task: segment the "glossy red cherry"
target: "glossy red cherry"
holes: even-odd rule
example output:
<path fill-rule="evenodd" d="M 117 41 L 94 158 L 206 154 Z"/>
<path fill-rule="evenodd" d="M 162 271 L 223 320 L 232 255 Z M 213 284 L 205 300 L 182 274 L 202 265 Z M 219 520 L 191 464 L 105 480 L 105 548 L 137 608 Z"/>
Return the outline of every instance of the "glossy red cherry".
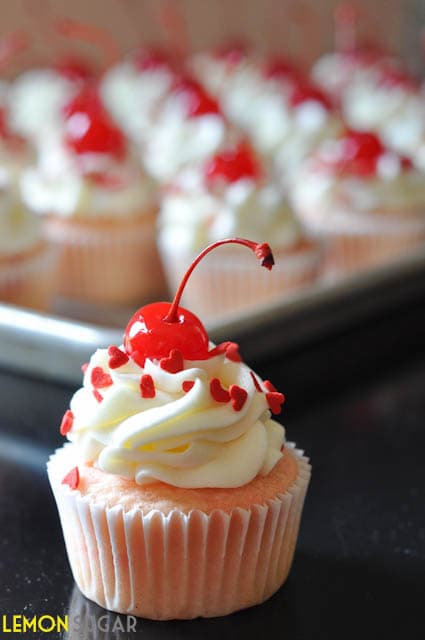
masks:
<path fill-rule="evenodd" d="M 90 86 L 82 89 L 73 100 L 67 104 L 64 110 L 66 125 L 65 143 L 77 154 L 90 153 L 110 154 L 120 160 L 125 154 L 126 144 L 124 135 L 114 124 L 103 106 L 97 91 L 94 87 Z"/>
<path fill-rule="evenodd" d="M 182 97 L 184 101 L 186 113 L 187 117 L 199 117 L 208 114 L 219 114 L 220 110 L 217 101 L 206 93 L 206 92 L 197 82 L 190 78 L 182 77 L 176 80 L 172 88 L 173 93 Z"/>
<path fill-rule="evenodd" d="M 63 77 L 72 81 L 87 81 L 93 77 L 93 72 L 89 65 L 84 60 L 71 56 L 66 56 L 59 59 L 54 63 L 53 68 L 56 71 Z"/>
<path fill-rule="evenodd" d="M 135 52 L 132 57 L 134 64 L 138 71 L 142 72 L 160 69 L 166 69 L 170 67 L 170 64 L 167 55 L 159 49 L 147 48 L 142 47 Z"/>
<path fill-rule="evenodd" d="M 397 68 L 391 65 L 385 65 L 379 70 L 378 79 L 378 84 L 385 88 L 399 88 L 411 92 L 415 92 L 419 91 L 419 87 L 415 79 L 403 70 Z"/>
<path fill-rule="evenodd" d="M 126 351 L 136 363 L 143 367 L 146 358 L 160 360 L 170 357 L 170 352 L 176 353 L 180 352 L 184 359 L 193 360 L 203 360 L 215 355 L 215 351 L 209 352 L 209 340 L 208 333 L 199 319 L 191 312 L 179 306 L 180 300 L 187 281 L 197 264 L 211 251 L 224 244 L 239 244 L 247 247 L 253 251 L 264 267 L 270 270 L 275 262 L 269 246 L 265 243 L 257 243 L 241 238 L 231 238 L 219 241 L 207 247 L 194 259 L 182 280 L 172 303 L 165 302 L 153 303 L 139 309 L 130 320 L 126 329 L 124 337 L 124 346 Z"/>
<path fill-rule="evenodd" d="M 272 79 L 277 81 L 290 82 L 300 79 L 300 72 L 294 65 L 294 64 L 282 57 L 275 57 L 268 60 L 265 65 L 263 71 L 264 76 L 268 79 Z"/>
<path fill-rule="evenodd" d="M 332 108 L 332 103 L 329 97 L 319 88 L 307 81 L 303 80 L 294 85 L 290 98 L 290 105 L 295 108 L 308 101 L 312 101 L 320 103 L 325 109 L 330 111 Z"/>
<path fill-rule="evenodd" d="M 368 132 L 361 132 L 349 129 L 341 139 L 342 149 L 341 153 L 336 162 L 336 168 L 339 172 L 364 177 L 369 177 L 376 174 L 377 164 L 381 156 L 386 150 L 380 140 L 375 134 Z"/>
<path fill-rule="evenodd" d="M 208 335 L 200 320 L 191 312 L 181 307 L 177 308 L 177 320 L 167 321 L 166 317 L 170 309 L 170 302 L 160 302 L 147 305 L 136 312 L 131 319 L 126 329 L 124 344 L 126 351 L 140 366 L 144 365 L 146 357 L 158 360 L 167 357 L 172 349 L 177 349 L 182 353 L 184 358 L 191 360 L 206 359 L 208 355 L 208 346 L 209 340 Z"/>
<path fill-rule="evenodd" d="M 216 50 L 215 55 L 218 59 L 223 60 L 231 66 L 235 66 L 239 64 L 247 58 L 248 52 L 248 45 L 243 42 L 234 42 L 228 44 L 221 47 Z"/>
<path fill-rule="evenodd" d="M 242 143 L 236 147 L 217 154 L 205 165 L 205 175 L 207 183 L 211 184 L 218 180 L 224 180 L 230 184 L 242 179 L 250 179 L 257 180 L 261 174 L 259 165 L 256 160 L 252 151 L 248 144 Z"/>

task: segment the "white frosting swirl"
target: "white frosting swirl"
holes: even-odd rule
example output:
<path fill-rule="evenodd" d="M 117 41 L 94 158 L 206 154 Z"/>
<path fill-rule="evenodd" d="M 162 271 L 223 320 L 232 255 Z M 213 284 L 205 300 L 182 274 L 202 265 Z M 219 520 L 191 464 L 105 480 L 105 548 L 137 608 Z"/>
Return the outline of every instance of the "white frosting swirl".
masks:
<path fill-rule="evenodd" d="M 87 171 L 96 171 L 106 176 L 106 184 L 92 178 L 81 171 L 74 158 L 53 135 L 51 140 L 45 140 L 41 148 L 37 165 L 29 167 L 22 173 L 21 180 L 22 197 L 28 206 L 38 214 L 57 214 L 66 217 L 82 216 L 86 218 L 126 216 L 138 216 L 145 212 L 151 211 L 155 203 L 155 191 L 153 181 L 141 171 L 138 165 L 129 158 L 122 162 L 117 162 L 105 154 L 88 154 L 78 160 L 85 160 Z M 112 183 L 107 184 L 108 176 Z"/>
<path fill-rule="evenodd" d="M 100 87 L 101 95 L 107 107 L 120 126 L 132 140 L 138 143 L 143 143 L 150 134 L 150 128 L 155 120 L 157 108 L 168 92 L 173 78 L 171 71 L 165 67 L 139 71 L 131 60 L 127 60 L 111 68 L 103 77 Z"/>
<path fill-rule="evenodd" d="M 117 369 L 109 369 L 107 350 L 98 350 L 92 357 L 85 374 L 83 387 L 73 396 L 70 406 L 74 416 L 73 425 L 67 437 L 76 443 L 84 460 L 93 462 L 104 471 L 135 480 L 139 485 L 161 480 L 175 486 L 192 488 L 207 487 L 238 487 L 250 482 L 257 474 L 268 474 L 280 458 L 284 434 L 283 428 L 271 418 L 265 393 L 257 391 L 249 368 L 244 363 L 231 361 L 223 354 L 204 361 L 185 361 L 183 370 L 173 374 L 162 369 L 158 363 L 147 359 L 143 369 L 131 361 Z M 236 384 L 247 391 L 247 399 L 239 412 L 233 408 L 231 402 L 221 403 L 212 398 L 209 381 L 217 377 L 225 389 Z M 113 384 L 98 390 L 104 399 L 99 403 L 94 396 L 91 379 L 93 367 L 100 367 L 111 376 Z M 155 388 L 155 398 L 141 398 L 139 383 L 142 375 L 151 375 Z M 184 393 L 182 386 L 183 381 L 194 381 L 192 388 Z"/>
<path fill-rule="evenodd" d="M 195 117 L 187 117 L 184 96 L 170 94 L 163 104 L 155 123 L 150 130 L 148 139 L 142 155 L 144 164 L 148 172 L 156 179 L 160 181 L 167 181 L 174 177 L 178 171 L 187 166 L 201 162 L 216 152 L 223 143 L 227 134 L 226 124 L 220 114 L 210 113 Z"/>
<path fill-rule="evenodd" d="M 166 193 L 162 198 L 159 219 L 159 242 L 164 247 L 176 247 L 194 253 L 207 244 L 225 237 L 235 236 L 260 238 L 281 248 L 293 246 L 302 236 L 302 232 L 285 195 L 279 185 L 273 182 L 261 184 L 249 179 L 242 179 L 230 184 L 223 185 L 221 189 L 211 190 L 206 186 L 201 171 L 188 170 L 179 175 L 174 184 L 175 188 Z"/>
<path fill-rule="evenodd" d="M 37 144 L 42 143 L 44 138 L 52 129 L 61 130 L 63 126 L 63 121 L 61 109 L 74 96 L 79 84 L 64 77 L 52 69 L 34 69 L 21 74 L 11 86 L 9 98 L 10 116 L 10 123 L 13 130 Z"/>
<path fill-rule="evenodd" d="M 23 252 L 31 249 L 41 242 L 42 238 L 42 234 L 40 220 L 23 205 L 15 186 L 8 182 L 8 176 L 3 170 L 0 174 L 0 256 L 9 256 Z"/>

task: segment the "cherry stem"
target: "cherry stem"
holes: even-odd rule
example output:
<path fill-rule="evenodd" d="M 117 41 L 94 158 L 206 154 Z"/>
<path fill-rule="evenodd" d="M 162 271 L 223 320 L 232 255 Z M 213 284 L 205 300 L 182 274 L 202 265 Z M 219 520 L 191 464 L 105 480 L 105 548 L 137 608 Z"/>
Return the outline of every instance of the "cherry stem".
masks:
<path fill-rule="evenodd" d="M 29 36 L 23 31 L 20 30 L 7 35 L 0 40 L 0 69 L 3 69 L 15 55 L 28 48 L 29 44 Z"/>
<path fill-rule="evenodd" d="M 242 238 L 228 238 L 216 242 L 206 247 L 193 261 L 184 275 L 181 281 L 170 308 L 168 314 L 164 317 L 164 321 L 169 323 L 178 322 L 178 309 L 183 292 L 189 278 L 196 267 L 203 258 L 214 249 L 222 245 L 229 244 L 238 244 L 247 247 L 253 251 L 258 259 L 261 260 L 261 265 L 270 270 L 274 263 L 272 251 L 267 243 L 258 243 Z"/>
<path fill-rule="evenodd" d="M 172 0 L 162 0 L 158 7 L 157 18 L 166 38 L 171 44 L 174 49 L 175 54 L 181 61 L 188 54 L 189 48 L 189 40 L 188 35 L 187 22 L 181 8 L 177 7 Z"/>
<path fill-rule="evenodd" d="M 96 46 L 103 52 L 106 68 L 112 65 L 119 59 L 120 55 L 119 48 L 111 33 L 100 28 L 67 18 L 57 21 L 55 24 L 56 31 L 65 37 L 78 39 L 87 42 Z"/>
<path fill-rule="evenodd" d="M 343 2 L 336 7 L 334 15 L 335 31 L 335 47 L 337 51 L 345 52 L 354 51 L 356 47 L 357 34 L 358 14 L 356 7 L 350 2 Z"/>

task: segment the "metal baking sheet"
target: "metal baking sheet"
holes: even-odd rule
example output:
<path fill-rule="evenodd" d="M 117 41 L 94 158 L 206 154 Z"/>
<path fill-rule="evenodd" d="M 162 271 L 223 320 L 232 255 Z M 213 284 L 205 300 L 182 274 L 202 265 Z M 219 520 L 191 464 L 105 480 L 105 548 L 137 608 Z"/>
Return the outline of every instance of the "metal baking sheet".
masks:
<path fill-rule="evenodd" d="M 230 340 L 239 342 L 245 358 L 251 360 L 264 358 L 278 350 L 283 353 L 287 350 L 306 345 L 310 341 L 353 324 L 373 314 L 385 314 L 395 307 L 425 295 L 425 248 L 387 266 L 333 283 L 323 283 L 250 312 L 229 315 L 211 323 L 205 322 L 213 341 Z M 32 375 L 74 384 L 81 380 L 81 363 L 86 362 L 95 349 L 113 344 L 121 344 L 124 328 L 132 310 L 123 310 L 110 315 L 111 326 L 103 326 L 93 323 L 77 321 L 62 317 L 43 314 L 4 304 L 0 308 L 0 366 Z"/>

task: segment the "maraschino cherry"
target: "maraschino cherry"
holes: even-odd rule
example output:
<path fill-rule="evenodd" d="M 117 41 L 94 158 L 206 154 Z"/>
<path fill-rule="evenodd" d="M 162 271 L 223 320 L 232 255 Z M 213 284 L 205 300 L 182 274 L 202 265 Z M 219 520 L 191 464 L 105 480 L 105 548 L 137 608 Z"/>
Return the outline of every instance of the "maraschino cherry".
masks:
<path fill-rule="evenodd" d="M 217 49 L 215 53 L 215 57 L 225 62 L 230 66 L 235 66 L 241 63 L 247 58 L 249 46 L 244 42 L 239 42 L 235 42 L 229 43 Z"/>
<path fill-rule="evenodd" d="M 209 114 L 219 114 L 220 110 L 217 101 L 206 93 L 206 92 L 196 81 L 191 78 L 183 77 L 179 77 L 174 83 L 171 90 L 174 94 L 182 97 L 185 105 L 186 115 L 190 118 L 200 117 Z"/>
<path fill-rule="evenodd" d="M 257 180 L 260 176 L 260 167 L 256 160 L 251 147 L 246 143 L 241 143 L 234 148 L 227 149 L 215 155 L 205 166 L 204 172 L 207 183 L 211 185 L 217 181 L 222 180 L 229 183 L 233 183 L 243 179 Z"/>
<path fill-rule="evenodd" d="M 290 98 L 290 105 L 295 108 L 309 101 L 319 102 L 328 112 L 332 109 L 332 103 L 329 97 L 319 88 L 313 84 L 305 80 L 299 80 L 293 88 Z"/>
<path fill-rule="evenodd" d="M 264 77 L 268 79 L 284 82 L 291 82 L 300 79 L 301 75 L 299 71 L 292 62 L 282 57 L 271 57 L 265 64 L 263 70 Z"/>
<path fill-rule="evenodd" d="M 348 130 L 341 140 L 342 144 L 342 151 L 341 158 L 338 159 L 338 167 L 341 171 L 360 176 L 366 177 L 376 174 L 377 164 L 381 155 L 385 152 L 385 148 L 378 137 L 374 134 L 369 132 L 363 132 L 352 130 Z"/>
<path fill-rule="evenodd" d="M 64 113 L 66 120 L 66 127 L 65 142 L 76 154 L 93 153 L 107 153 L 120 160 L 125 154 L 126 144 L 124 135 L 114 124 L 103 106 L 96 87 L 91 85 L 87 85 L 64 107 Z"/>
<path fill-rule="evenodd" d="M 63 77 L 73 82 L 85 82 L 93 78 L 93 71 L 85 61 L 73 55 L 66 55 L 59 58 L 53 65 L 54 70 Z"/>
<path fill-rule="evenodd" d="M 340 139 L 340 151 L 337 157 L 330 162 L 333 169 L 342 175 L 347 174 L 366 178 L 374 176 L 378 169 L 378 164 L 381 158 L 388 151 L 377 135 L 371 132 L 357 131 L 349 128 Z M 399 156 L 400 164 L 402 169 L 408 169 L 412 167 L 411 161 L 407 157 Z M 325 161 L 325 166 L 329 164 Z"/>
<path fill-rule="evenodd" d="M 255 242 L 241 238 L 229 238 L 214 243 L 204 249 L 193 261 L 183 277 L 172 303 L 166 302 L 153 303 L 145 306 L 138 310 L 131 319 L 126 329 L 124 337 L 124 346 L 126 351 L 138 365 L 143 367 L 146 358 L 160 361 L 178 353 L 185 359 L 192 360 L 204 360 L 217 353 L 209 351 L 209 339 L 207 331 L 199 319 L 191 312 L 179 306 L 180 300 L 187 281 L 197 265 L 209 252 L 224 244 L 239 244 L 252 250 L 260 261 L 261 265 L 270 270 L 275 262 L 269 244 Z"/>
<path fill-rule="evenodd" d="M 140 73 L 162 69 L 166 70 L 171 68 L 170 62 L 166 54 L 161 49 L 141 47 L 133 53 L 132 59 L 136 68 Z"/>

